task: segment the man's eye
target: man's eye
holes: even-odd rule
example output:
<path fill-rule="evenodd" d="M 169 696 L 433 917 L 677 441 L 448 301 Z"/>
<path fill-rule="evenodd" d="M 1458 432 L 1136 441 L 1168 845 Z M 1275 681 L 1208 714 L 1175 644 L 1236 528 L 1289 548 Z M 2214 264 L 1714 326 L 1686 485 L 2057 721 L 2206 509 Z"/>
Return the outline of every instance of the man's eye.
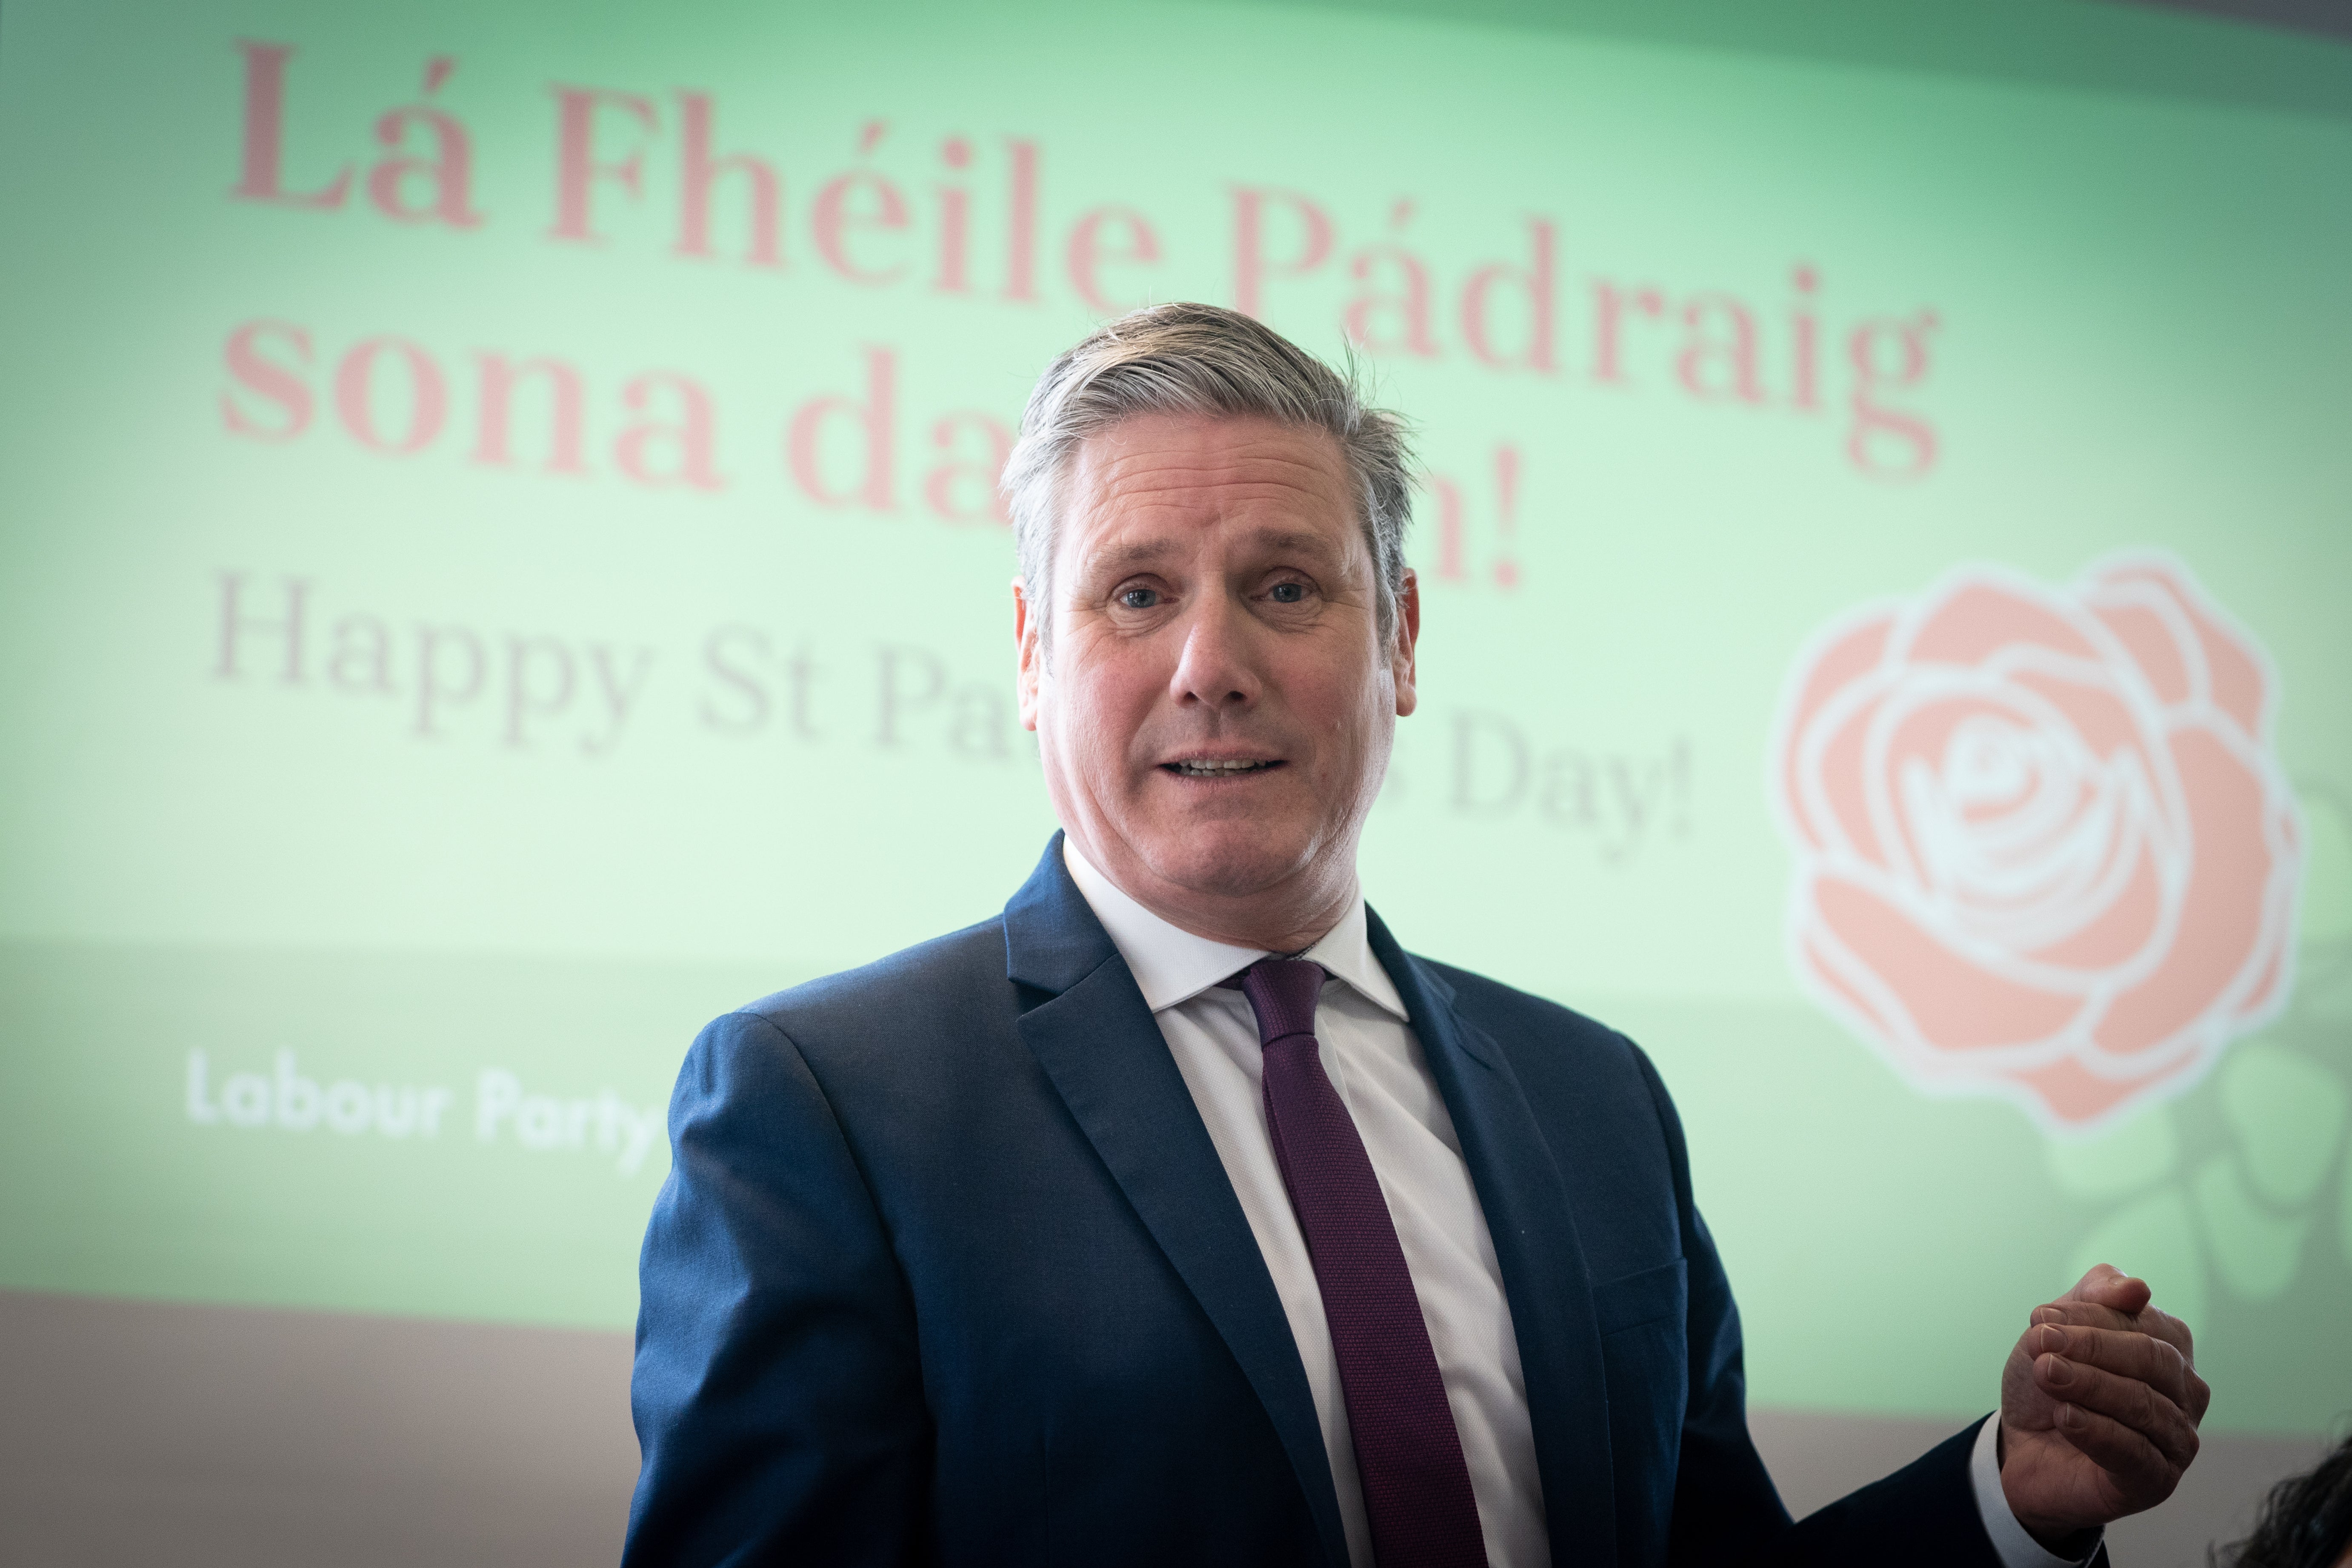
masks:
<path fill-rule="evenodd" d="M 1302 602 L 1305 596 L 1304 584 L 1294 582 L 1286 582 L 1275 585 L 1270 591 L 1271 596 L 1275 602 L 1281 604 L 1295 604 Z"/>
<path fill-rule="evenodd" d="M 1123 606 L 1132 609 L 1144 609 L 1155 606 L 1159 602 L 1159 595 L 1156 590 L 1145 587 L 1136 587 L 1123 591 L 1118 596 L 1118 601 Z"/>

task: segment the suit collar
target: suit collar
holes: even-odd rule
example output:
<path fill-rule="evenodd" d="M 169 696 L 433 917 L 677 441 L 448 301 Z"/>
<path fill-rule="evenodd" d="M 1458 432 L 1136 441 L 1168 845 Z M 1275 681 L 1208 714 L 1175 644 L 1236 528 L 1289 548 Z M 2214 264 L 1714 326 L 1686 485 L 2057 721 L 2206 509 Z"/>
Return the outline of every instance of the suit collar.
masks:
<path fill-rule="evenodd" d="M 1454 989 L 1434 967 L 1406 953 L 1375 914 L 1367 929 L 1370 947 L 1401 992 L 1431 1070 L 1448 1106 L 1496 1249 L 1517 1339 L 1555 1563 L 1615 1561 L 1615 1507 L 1605 1374 L 1590 1279 L 1564 1179 L 1500 1042 L 1462 1016 Z"/>
<path fill-rule="evenodd" d="M 1063 833 L 1055 832 L 1033 873 L 1006 905 L 1003 913 L 1009 979 L 1055 994 L 1067 991 L 1117 954 L 1117 948 L 1070 876 L 1062 857 Z"/>
<path fill-rule="evenodd" d="M 1187 931 L 1146 908 L 1090 863 L 1076 847 L 1065 840 L 1062 852 L 1066 870 L 1128 964 L 1150 1008 L 1155 1013 L 1178 1005 L 1216 985 L 1268 953 L 1269 950 L 1236 946 Z M 1406 1017 L 1404 1006 L 1395 986 L 1372 954 L 1368 939 L 1367 907 L 1360 893 L 1337 925 L 1298 956 L 1317 963 L 1401 1022 Z"/>
<path fill-rule="evenodd" d="M 1346 1568 L 1347 1548 L 1319 1423 L 1301 1359 L 1265 1261 L 1191 1094 L 1124 960 L 1068 873 L 1057 833 L 1031 878 L 1004 910 L 1009 975 L 1017 983 L 1051 994 L 1019 1017 L 1017 1030 L 1137 1215 L 1223 1340 L 1267 1414 L 1300 1485 L 1324 1549 L 1325 1568 Z"/>
<path fill-rule="evenodd" d="M 1313 1400 L 1280 1301 L 1219 1158 L 1132 974 L 1064 864 L 1059 833 L 1004 913 L 1010 978 L 1052 994 L 1020 1018 L 1019 1031 L 1139 1217 L 1221 1334 L 1266 1410 L 1305 1492 L 1330 1568 L 1346 1564 L 1346 1546 Z M 1394 984 L 1454 1121 L 1498 1256 L 1520 1352 L 1555 1563 L 1612 1563 L 1616 1552 L 1608 1395 L 1590 1278 L 1562 1176 L 1501 1045 L 1458 1012 L 1456 991 L 1434 967 L 1406 954 L 1377 915 L 1367 910 L 1366 944 Z"/>

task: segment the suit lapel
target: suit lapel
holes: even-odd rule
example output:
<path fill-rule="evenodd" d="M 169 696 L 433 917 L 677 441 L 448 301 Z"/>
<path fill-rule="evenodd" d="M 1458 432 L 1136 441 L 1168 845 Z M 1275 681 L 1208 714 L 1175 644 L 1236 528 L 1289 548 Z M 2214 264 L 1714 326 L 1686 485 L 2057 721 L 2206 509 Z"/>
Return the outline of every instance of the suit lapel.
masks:
<path fill-rule="evenodd" d="M 1296 1342 L 1252 1231 L 1174 1060 L 1125 963 L 1068 875 L 1056 833 L 1037 869 L 1004 910 L 1010 978 L 1050 995 L 1019 1017 L 1019 1032 L 1134 1210 L 1222 1336 L 1265 1408 L 1302 1486 L 1331 1568 L 1345 1568 L 1345 1541 L 1319 1424 Z"/>
<path fill-rule="evenodd" d="M 1497 1253 L 1520 1354 L 1555 1563 L 1607 1563 L 1615 1559 L 1614 1500 L 1604 1366 L 1590 1279 L 1565 1183 L 1500 1044 L 1459 1016 L 1451 986 L 1433 970 L 1402 952 L 1376 914 L 1367 921 L 1372 951 L 1396 985 L 1452 1117 Z"/>

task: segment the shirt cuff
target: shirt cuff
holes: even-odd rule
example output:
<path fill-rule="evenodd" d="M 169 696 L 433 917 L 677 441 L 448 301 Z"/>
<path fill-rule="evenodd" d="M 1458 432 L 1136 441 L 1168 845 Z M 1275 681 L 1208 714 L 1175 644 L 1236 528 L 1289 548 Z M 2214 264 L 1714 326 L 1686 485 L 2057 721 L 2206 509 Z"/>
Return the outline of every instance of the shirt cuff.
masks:
<path fill-rule="evenodd" d="M 2095 1539 L 2089 1551 L 2079 1558 L 2061 1557 L 2042 1547 L 2015 1518 L 2002 1489 L 1998 1448 L 1999 1417 L 1997 1411 L 1980 1425 L 1970 1459 L 1971 1485 L 1979 1516 L 2002 1568 L 2082 1568 L 2096 1556 L 2104 1535 Z"/>

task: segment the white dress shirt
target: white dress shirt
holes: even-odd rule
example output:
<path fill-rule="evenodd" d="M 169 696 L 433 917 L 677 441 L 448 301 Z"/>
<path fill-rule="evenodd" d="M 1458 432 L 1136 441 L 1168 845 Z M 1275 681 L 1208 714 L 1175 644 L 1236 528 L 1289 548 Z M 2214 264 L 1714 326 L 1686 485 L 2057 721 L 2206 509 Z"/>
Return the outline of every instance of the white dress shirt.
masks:
<path fill-rule="evenodd" d="M 1396 988 L 1369 947 L 1365 903 L 1360 896 L 1337 925 L 1302 955 L 1329 972 L 1314 1020 L 1321 1066 L 1356 1125 L 1397 1231 L 1461 1441 L 1490 1563 L 1499 1568 L 1538 1568 L 1550 1561 L 1546 1516 L 1516 1334 L 1494 1247 L 1450 1118 Z M 1156 916 L 1112 883 L 1066 839 L 1064 859 L 1076 883 L 1129 966 L 1186 1083 L 1265 1261 L 1301 1356 L 1321 1427 L 1353 1568 L 1374 1568 L 1371 1543 L 1336 1358 L 1312 1262 L 1273 1152 L 1263 1109 L 1259 1030 L 1245 997 L 1218 984 L 1268 952 L 1200 938 Z M 2071 1568 L 2033 1543 L 2010 1514 L 1989 1443 L 1980 1441 L 1970 1471 L 1977 1501 L 2005 1568 Z"/>

